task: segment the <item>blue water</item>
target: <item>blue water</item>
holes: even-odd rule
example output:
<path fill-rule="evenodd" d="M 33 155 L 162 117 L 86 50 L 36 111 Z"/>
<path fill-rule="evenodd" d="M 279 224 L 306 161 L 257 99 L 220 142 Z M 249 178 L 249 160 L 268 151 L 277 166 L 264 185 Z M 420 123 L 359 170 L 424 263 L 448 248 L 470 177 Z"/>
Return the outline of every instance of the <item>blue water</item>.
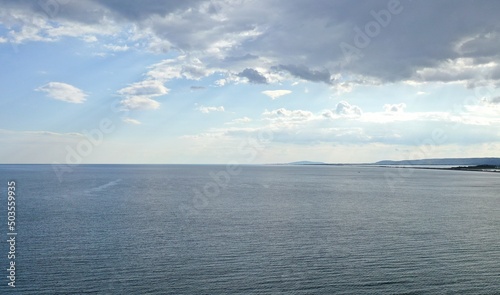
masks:
<path fill-rule="evenodd" d="M 367 167 L 301 166 L 242 166 L 232 170 L 225 166 L 195 165 L 83 165 L 74 167 L 59 179 L 50 165 L 0 165 L 0 232 L 7 232 L 6 199 L 7 181 L 16 180 L 17 200 L 16 289 L 7 287 L 7 243 L 3 242 L 0 251 L 2 275 L 0 294 L 500 294 L 500 173 Z"/>

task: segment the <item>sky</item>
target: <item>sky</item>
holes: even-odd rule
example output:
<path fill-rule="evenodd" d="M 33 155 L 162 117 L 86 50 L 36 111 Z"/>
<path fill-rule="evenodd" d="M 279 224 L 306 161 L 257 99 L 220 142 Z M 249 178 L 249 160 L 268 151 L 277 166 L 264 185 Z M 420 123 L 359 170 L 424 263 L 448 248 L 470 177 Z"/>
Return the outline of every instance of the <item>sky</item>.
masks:
<path fill-rule="evenodd" d="M 455 157 L 500 157 L 500 1 L 437 1 L 385 0 L 363 1 L 333 0 L 194 0 L 188 1 L 134 0 L 0 0 L 0 163 L 37 163 L 60 164 L 103 163 L 243 164 L 280 163 L 304 160 L 338 163 L 364 163 L 388 159 L 397 160 Z"/>

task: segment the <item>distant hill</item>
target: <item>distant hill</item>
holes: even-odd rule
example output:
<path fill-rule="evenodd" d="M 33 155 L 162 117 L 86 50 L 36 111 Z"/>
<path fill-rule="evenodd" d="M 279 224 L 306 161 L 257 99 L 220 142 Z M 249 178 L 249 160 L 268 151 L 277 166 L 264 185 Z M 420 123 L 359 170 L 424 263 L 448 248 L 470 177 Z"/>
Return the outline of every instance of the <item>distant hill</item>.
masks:
<path fill-rule="evenodd" d="M 320 162 L 306 161 L 296 161 L 298 162 L 292 162 L 287 164 L 290 165 L 320 165 L 325 164 L 324 162 Z"/>
<path fill-rule="evenodd" d="M 373 164 L 380 165 L 465 165 L 469 166 L 484 165 L 489 165 L 500 166 L 500 158 L 442 158 L 440 159 L 428 159 L 412 160 L 394 161 L 388 160 L 380 161 Z"/>

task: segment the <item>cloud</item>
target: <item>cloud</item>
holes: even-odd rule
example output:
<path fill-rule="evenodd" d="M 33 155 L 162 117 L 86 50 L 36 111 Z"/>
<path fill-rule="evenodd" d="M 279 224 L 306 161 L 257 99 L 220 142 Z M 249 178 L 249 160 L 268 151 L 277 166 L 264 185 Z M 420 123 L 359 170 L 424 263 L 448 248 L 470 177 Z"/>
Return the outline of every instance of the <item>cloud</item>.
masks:
<path fill-rule="evenodd" d="M 90 35 L 84 35 L 82 38 L 83 41 L 89 43 L 97 42 L 98 40 L 96 36 Z"/>
<path fill-rule="evenodd" d="M 383 107 L 385 111 L 385 112 L 392 113 L 397 112 L 395 113 L 400 113 L 404 112 L 405 107 L 406 109 L 406 104 L 402 103 L 398 104 L 385 104 Z"/>
<path fill-rule="evenodd" d="M 125 1 L 128 4 L 123 5 L 124 1 L 114 0 L 108 0 L 104 1 L 95 1 L 95 2 L 105 6 L 110 10 L 114 12 L 121 17 L 134 21 L 143 19 L 154 16 L 164 16 L 170 13 L 179 12 L 194 6 L 198 3 L 204 2 L 200 0 L 184 1 L 170 1 L 166 2 L 162 0 L 147 0 L 139 3 L 135 1 Z"/>
<path fill-rule="evenodd" d="M 275 110 L 269 111 L 267 110 L 262 113 L 262 116 L 272 121 L 282 123 L 288 124 L 300 121 L 306 121 L 314 119 L 315 117 L 313 113 L 309 111 L 301 110 L 289 110 L 285 108 L 281 108 Z"/>
<path fill-rule="evenodd" d="M 223 106 L 198 106 L 196 109 L 202 113 L 209 114 L 207 113 L 216 112 L 225 112 L 225 110 Z"/>
<path fill-rule="evenodd" d="M 92 1 L 65 1 L 58 2 L 40 1 L 36 3 L 28 1 L 10 1 L 0 0 L 0 5 L 4 8 L 0 16 L 0 23 L 8 28 L 8 38 L 10 42 L 17 44 L 32 42 L 52 42 L 61 40 L 64 37 L 70 37 L 79 38 L 83 40 L 91 40 L 90 37 L 96 35 L 103 35 L 110 36 L 120 31 L 120 27 L 117 25 L 116 21 L 109 18 L 109 12 L 103 10 L 99 4 Z"/>
<path fill-rule="evenodd" d="M 289 144 L 344 143 L 415 145 L 415 141 L 432 138 L 432 130 L 444 129 L 449 142 L 466 144 L 499 140 L 500 112 L 499 88 L 500 84 L 500 24 L 498 20 L 499 2 L 458 0 L 424 1 L 375 0 L 369 1 L 315 0 L 313 6 L 305 1 L 225 0 L 200 0 L 180 1 L 146 0 L 139 3 L 132 0 L 31 1 L 27 0 L 0 0 L 0 42 L 6 51 L 29 51 L 41 47 L 55 50 L 72 48 L 77 65 L 84 59 L 92 62 L 84 70 L 118 65 L 123 62 L 136 65 L 115 76 L 125 82 L 117 87 L 117 79 L 107 85 L 120 96 L 122 109 L 149 109 L 182 110 L 186 105 L 203 118 L 220 115 L 228 120 L 211 122 L 227 128 L 212 130 L 195 122 L 188 129 L 234 138 L 240 135 L 255 135 L 264 130 L 274 132 L 276 141 Z M 84 103 L 90 90 L 71 89 L 52 82 L 36 89 L 39 95 L 74 103 Z M 256 105 L 257 101 L 245 100 L 241 90 L 250 96 L 256 91 L 270 97 L 266 105 Z M 191 105 L 205 95 L 216 97 L 208 106 Z M 112 60 L 113 52 L 127 51 L 127 60 Z M 356 55 L 349 59 L 341 44 L 349 44 Z M 177 88 L 176 96 L 162 102 L 172 86 Z M 475 101 L 466 106 L 462 98 L 475 95 Z M 137 124 L 137 119 L 119 117 L 124 123 Z M 109 93 L 97 82 L 95 93 Z M 296 98 L 308 90 L 312 100 Z M 487 94 L 479 93 L 479 87 L 490 87 Z M 453 112 L 451 104 L 460 103 L 460 110 Z M 45 78 L 57 73 L 47 67 Z M 35 83 L 31 90 L 54 79 Z M 397 12 L 389 12 L 391 5 L 398 5 Z M 225 112 L 223 105 L 239 113 Z M 291 93 L 296 92 L 283 100 L 275 100 Z M 177 140 L 167 136 L 164 142 Z M 105 58 L 97 58 L 100 53 L 107 54 Z M 206 87 L 206 91 L 190 92 Z M 478 88 L 461 90 L 457 87 Z M 38 134 L 32 138 L 46 136 Z"/>
<path fill-rule="evenodd" d="M 116 52 L 122 52 L 127 51 L 131 48 L 129 46 L 125 45 L 118 45 L 106 44 L 108 45 L 104 45 L 104 48 L 111 51 Z M 92 41 L 94 40 L 90 41 L 93 42 L 97 41 L 98 40 Z"/>
<path fill-rule="evenodd" d="M 352 116 L 357 117 L 362 115 L 362 110 L 358 106 L 352 105 L 345 101 L 340 101 L 336 106 L 335 110 L 335 114 L 342 116 L 347 116 L 351 117 Z"/>
<path fill-rule="evenodd" d="M 418 82 L 464 82 L 472 87 L 480 81 L 487 80 L 496 80 L 500 79 L 500 64 L 494 61 L 492 61 L 485 63 L 479 62 L 472 58 L 457 58 L 444 61 L 430 67 L 424 67 L 415 71 L 412 79 Z"/>
<path fill-rule="evenodd" d="M 169 93 L 169 89 L 164 86 L 160 81 L 154 80 L 142 80 L 144 81 L 137 82 L 119 90 L 118 93 L 125 98 L 121 102 L 122 106 L 128 109 L 142 110 L 151 109 L 158 109 L 161 103 L 151 98 L 164 95 Z"/>
<path fill-rule="evenodd" d="M 243 124 L 247 123 L 252 122 L 252 119 L 251 119 L 247 117 L 243 117 L 241 118 L 235 119 L 229 122 L 224 123 L 227 125 L 236 124 Z"/>
<path fill-rule="evenodd" d="M 461 114 L 461 118 L 464 120 L 468 119 L 467 120 L 476 124 L 487 125 L 495 125 L 500 123 L 500 102 L 495 102 L 491 100 L 482 100 L 481 103 L 474 105 L 465 105 L 464 108 L 467 112 L 465 114 Z"/>
<path fill-rule="evenodd" d="M 125 99 L 120 102 L 121 105 L 127 109 L 134 110 L 140 110 L 157 109 L 160 107 L 160 103 L 158 101 L 151 99 L 147 97 L 140 96 L 136 96 L 134 97 L 130 97 Z"/>
<path fill-rule="evenodd" d="M 272 83 L 288 79 L 333 84 L 332 77 L 342 72 L 344 81 L 356 85 L 366 83 L 391 83 L 401 81 L 460 83 L 474 87 L 478 81 L 489 81 L 495 84 L 500 84 L 499 52 L 500 29 L 496 12 L 500 10 L 500 2 L 494 1 L 479 2 L 462 0 L 426 1 L 394 1 L 398 7 L 382 21 L 379 16 L 389 9 L 387 0 L 378 0 L 362 2 L 317 0 L 314 5 L 292 1 L 235 1 L 213 0 L 173 1 L 148 0 L 140 3 L 130 0 L 53 1 L 58 5 L 50 6 L 51 1 L 16 1 L 0 0 L 2 7 L 0 22 L 5 29 L 0 38 L 15 43 L 38 42 L 53 42 L 69 37 L 93 41 L 106 40 L 106 44 L 119 44 L 121 49 L 134 46 L 155 52 L 186 56 L 183 60 L 166 66 L 166 71 L 157 71 L 157 75 L 164 74 L 166 78 L 198 79 L 219 72 L 229 77 L 241 75 L 255 83 L 267 82 Z M 340 44 L 348 44 L 357 51 L 357 59 L 348 61 Z M 260 77 L 254 72 L 245 69 L 259 69 Z M 268 77 L 274 70 L 275 80 Z M 127 41 L 120 44 L 118 39 Z"/>
<path fill-rule="evenodd" d="M 248 53 L 242 56 L 228 56 L 224 58 L 224 62 L 232 63 L 236 62 L 249 61 L 257 59 L 259 57 Z"/>
<path fill-rule="evenodd" d="M 71 103 L 83 103 L 86 99 L 86 94 L 80 89 L 69 84 L 60 82 L 50 82 L 35 89 L 35 91 L 46 92 L 47 96 L 54 99 L 63 101 Z"/>
<path fill-rule="evenodd" d="M 163 60 L 149 67 L 149 70 L 146 75 L 151 79 L 166 82 L 170 80 L 183 78 L 191 80 L 198 80 L 213 74 L 219 71 L 226 72 L 216 67 L 210 67 L 205 64 L 198 58 L 184 55 L 181 55 L 175 58 Z"/>
<path fill-rule="evenodd" d="M 288 90 L 265 90 L 267 91 L 263 91 L 262 93 L 268 96 L 273 100 L 282 96 L 292 93 L 292 91 Z"/>
<path fill-rule="evenodd" d="M 500 104 L 500 96 L 495 96 L 497 97 L 488 98 L 490 99 L 485 99 L 484 101 L 490 104 Z"/>
<path fill-rule="evenodd" d="M 500 34 L 495 31 L 488 31 L 484 32 L 481 32 L 477 34 L 464 38 L 458 43 L 456 47 L 456 51 L 466 56 L 490 56 L 498 54 L 498 49 L 500 46 Z"/>
<path fill-rule="evenodd" d="M 294 149 L 298 146 L 305 145 L 310 147 L 325 143 L 344 145 L 369 145 L 378 144 L 398 146 L 417 146 L 422 145 L 427 153 L 429 148 L 439 148 L 446 145 L 458 145 L 467 146 L 490 143 L 500 143 L 500 135 L 498 128 L 500 121 L 500 104 L 491 104 L 490 98 L 480 101 L 468 102 L 472 104 L 462 106 L 459 112 L 455 113 L 443 111 L 425 111 L 415 112 L 407 108 L 406 103 L 383 104 L 379 103 L 377 111 L 363 111 L 360 106 L 344 101 L 338 102 L 334 108 L 328 110 L 312 111 L 305 109 L 278 108 L 262 112 L 260 117 L 252 117 L 251 121 L 247 120 L 238 120 L 238 124 L 231 122 L 225 123 L 225 128 L 212 128 L 198 135 L 200 140 L 207 138 L 211 140 L 240 140 L 249 137 L 258 138 L 259 134 L 272 134 L 272 141 L 281 144 L 286 144 Z"/>
<path fill-rule="evenodd" d="M 279 71 L 285 71 L 289 73 L 293 76 L 305 80 L 315 82 L 323 82 L 329 84 L 331 84 L 332 81 L 330 72 L 326 69 L 320 70 L 312 70 L 307 67 L 303 65 L 295 65 L 291 64 L 289 65 L 281 65 L 272 67 L 272 69 Z"/>
<path fill-rule="evenodd" d="M 267 84 L 267 80 L 265 76 L 264 76 L 254 69 L 247 68 L 237 75 L 240 77 L 242 77 L 247 78 L 250 83 L 259 84 Z"/>
<path fill-rule="evenodd" d="M 145 80 L 143 81 L 134 83 L 124 88 L 119 90 L 118 93 L 125 96 L 140 96 L 151 97 L 164 95 L 169 93 L 169 89 L 164 86 L 160 81 L 154 80 Z"/>
<path fill-rule="evenodd" d="M 130 118 L 126 117 L 122 119 L 122 121 L 129 124 L 138 125 L 142 124 L 141 122 L 135 119 Z"/>
<path fill-rule="evenodd" d="M 23 135 L 47 137 L 66 137 L 76 139 L 81 139 L 85 138 L 84 134 L 78 133 L 61 133 L 49 131 L 16 131 L 4 129 L 0 129 L 0 134 L 5 135 Z"/>
<path fill-rule="evenodd" d="M 0 154 L 2 159 L 2 163 L 52 163 L 53 161 L 64 162 L 65 158 L 67 146 L 75 146 L 87 138 L 82 133 L 60 133 L 47 130 L 37 131 L 17 131 L 0 129 Z"/>

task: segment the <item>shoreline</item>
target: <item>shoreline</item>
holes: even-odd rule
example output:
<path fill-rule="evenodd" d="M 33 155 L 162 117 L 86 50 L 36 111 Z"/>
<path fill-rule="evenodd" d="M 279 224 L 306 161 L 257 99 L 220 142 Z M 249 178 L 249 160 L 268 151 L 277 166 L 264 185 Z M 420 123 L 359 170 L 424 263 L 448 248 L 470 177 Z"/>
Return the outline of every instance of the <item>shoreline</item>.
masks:
<path fill-rule="evenodd" d="M 437 170 L 456 171 L 466 171 L 481 172 L 500 173 L 500 168 L 476 168 L 475 166 L 469 167 L 462 167 L 462 166 L 446 168 L 442 167 L 425 167 L 397 166 L 391 166 L 387 165 L 389 166 L 374 166 L 376 167 L 397 168 L 421 169 Z"/>
<path fill-rule="evenodd" d="M 388 165 L 366 164 L 362 163 L 358 164 L 334 163 L 313 163 L 309 164 L 267 164 L 270 165 L 297 166 L 361 166 L 368 167 L 391 168 L 397 168 L 420 169 L 438 170 L 455 171 L 466 171 L 483 172 L 500 173 L 500 167 L 484 168 L 480 167 L 483 165 L 469 166 L 464 166 L 442 167 L 428 167 L 405 165 L 407 166 L 392 165 Z"/>

